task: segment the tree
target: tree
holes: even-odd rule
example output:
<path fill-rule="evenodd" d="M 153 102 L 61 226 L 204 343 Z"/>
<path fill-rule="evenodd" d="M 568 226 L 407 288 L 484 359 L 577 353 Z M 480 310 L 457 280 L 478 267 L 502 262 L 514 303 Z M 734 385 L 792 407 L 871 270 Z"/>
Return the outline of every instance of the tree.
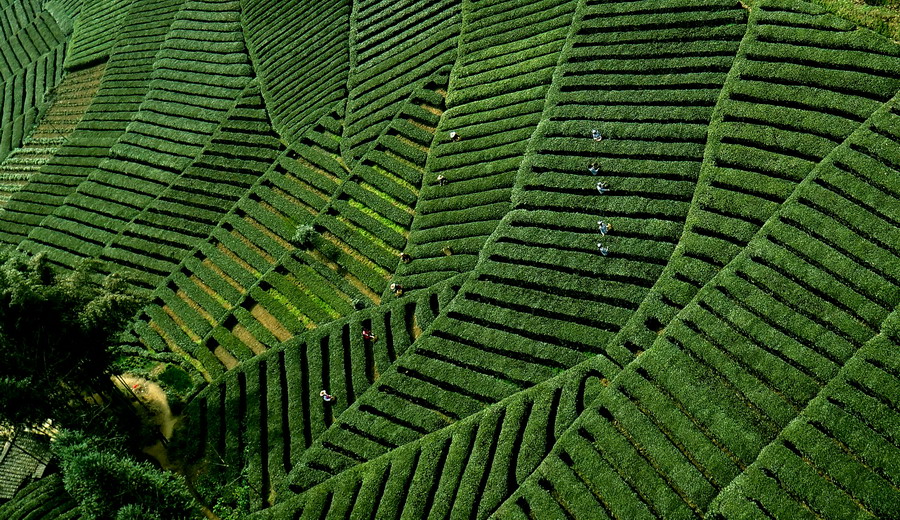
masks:
<path fill-rule="evenodd" d="M 87 436 L 81 432 L 64 430 L 58 434 L 53 443 L 53 451 L 59 457 L 65 490 L 78 502 L 82 515 L 90 519 L 156 519 L 177 520 L 199 518 L 198 509 L 185 484 L 177 475 L 162 470 L 147 462 L 139 462 L 128 456 L 120 440 Z"/>
<path fill-rule="evenodd" d="M 28 256 L 15 251 L 0 251 L 0 421 L 12 425 L 34 425 L 52 419 L 63 422 L 81 420 L 86 417 L 83 404 L 89 396 L 112 388 L 106 371 L 112 359 L 111 347 L 124 327 L 145 301 L 123 279 L 115 275 L 103 276 L 98 273 L 96 264 L 86 263 L 74 271 L 61 275 L 54 274 L 43 255 Z"/>

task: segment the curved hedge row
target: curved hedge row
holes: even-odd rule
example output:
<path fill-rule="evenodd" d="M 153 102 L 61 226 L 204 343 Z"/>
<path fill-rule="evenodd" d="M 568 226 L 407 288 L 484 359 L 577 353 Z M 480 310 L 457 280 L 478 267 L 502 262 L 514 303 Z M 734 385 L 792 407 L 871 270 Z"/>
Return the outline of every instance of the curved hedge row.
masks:
<path fill-rule="evenodd" d="M 732 259 L 812 168 L 900 88 L 900 51 L 895 44 L 873 33 L 859 29 L 811 4 L 799 2 L 769 2 L 754 10 L 748 30 L 714 116 L 700 180 L 688 217 L 686 228 L 665 271 L 648 296 L 607 350 L 621 353 L 619 359 L 627 360 L 630 352 L 647 348 L 672 318 L 712 276 Z"/>
<path fill-rule="evenodd" d="M 448 106 L 439 126 L 435 146 L 428 160 L 426 182 L 419 199 L 406 253 L 411 257 L 410 263 L 398 267 L 397 281 L 408 290 L 422 288 L 472 268 L 487 237 L 510 208 L 511 189 L 529 139 L 540 119 L 550 79 L 569 28 L 576 3 L 571 0 L 549 0 L 515 7 L 499 2 L 464 2 L 458 57 L 449 83 Z M 497 68 L 497 60 L 515 64 Z M 450 131 L 459 136 L 459 140 L 450 139 Z"/>
<path fill-rule="evenodd" d="M 744 11 L 729 1 L 713 1 L 693 7 L 678 7 L 674 15 L 666 4 L 654 4 L 665 16 L 665 23 L 627 25 L 635 32 L 625 37 L 615 30 L 628 20 L 615 15 L 622 5 L 606 3 L 579 9 L 550 92 L 548 105 L 517 178 L 512 208 L 485 247 L 479 263 L 457 300 L 419 343 L 435 357 L 409 355 L 401 364 L 405 369 L 386 374 L 384 385 L 428 403 L 439 403 L 458 420 L 598 354 L 661 271 L 677 236 L 680 213 L 683 220 L 703 154 L 702 138 L 743 30 Z M 597 108 L 607 113 L 590 115 L 588 106 L 578 106 L 580 121 L 567 125 L 569 107 L 582 96 L 598 97 L 596 92 L 569 87 L 592 73 L 596 82 L 616 82 L 629 71 L 636 73 L 624 92 L 600 91 L 611 98 Z M 671 103 L 648 103 L 642 108 L 628 101 L 640 95 L 658 96 L 658 84 L 695 84 L 703 79 L 707 83 L 680 109 L 684 117 L 673 121 Z M 336 472 L 359 462 L 351 456 L 317 446 L 304 456 L 307 465 L 326 465 Z M 607 257 L 598 254 L 595 235 L 597 217 L 614 219 L 619 250 Z M 661 51 L 654 38 L 671 38 L 665 51 L 673 56 L 650 73 L 640 74 L 643 64 L 615 58 Z M 421 424 L 397 429 L 396 435 L 421 435 L 435 427 L 428 409 L 417 401 L 404 404 L 417 408 Z M 620 54 L 595 62 L 575 58 L 580 47 L 591 44 L 609 48 L 617 44 Z M 599 156 L 613 190 L 601 196 L 587 168 Z M 354 441 L 354 433 L 334 427 L 322 440 L 336 447 Z M 328 474 L 296 470 L 293 476 L 302 489 L 313 485 Z M 600 131 L 612 131 L 612 137 L 596 143 L 590 134 L 598 119 L 609 119 Z M 723 50 L 712 55 L 695 50 L 711 41 L 724 41 Z M 605 355 L 604 377 L 612 377 L 621 365 Z M 372 391 L 361 399 L 370 404 L 384 400 L 384 391 Z M 667 175 L 642 177 L 641 169 L 668 168 Z M 383 430 L 388 419 L 368 419 L 370 431 Z M 601 283 L 605 294 L 595 292 Z"/>
<path fill-rule="evenodd" d="M 67 253 L 61 248 L 67 245 L 42 242 L 38 226 L 46 216 L 54 212 L 100 164 L 109 154 L 112 147 L 125 130 L 149 89 L 150 78 L 155 57 L 180 5 L 179 1 L 135 0 L 131 5 L 128 17 L 130 24 L 121 31 L 115 46 L 116 51 L 107 64 L 100 88 L 87 112 L 68 141 L 27 185 L 13 196 L 0 217 L 0 240 L 8 244 L 19 245 L 33 229 L 38 233 L 35 239 L 23 245 L 23 249 L 37 251 L 50 246 L 61 256 Z M 71 249 L 76 250 L 81 242 L 76 239 Z"/>
<path fill-rule="evenodd" d="M 41 225 L 21 247 L 30 251 L 45 250 L 51 262 L 71 268 L 83 258 L 97 258 L 131 221 L 153 202 L 157 194 L 175 182 L 200 153 L 250 79 L 251 67 L 243 42 L 237 0 L 212 2 L 184 1 L 166 4 L 168 9 L 178 9 L 170 27 L 161 27 L 167 37 L 156 56 L 148 92 L 136 114 L 105 159 L 87 177 L 59 208 L 45 218 Z"/>
<path fill-rule="evenodd" d="M 278 0 L 252 1 L 243 0 L 243 25 L 248 46 L 274 126 L 281 136 L 292 142 L 299 140 L 306 129 L 334 103 L 345 99 L 349 69 L 349 42 L 348 35 L 351 5 L 348 1 L 323 2 L 312 0 Z M 291 41 L 292 45 L 285 45 L 285 41 Z"/>

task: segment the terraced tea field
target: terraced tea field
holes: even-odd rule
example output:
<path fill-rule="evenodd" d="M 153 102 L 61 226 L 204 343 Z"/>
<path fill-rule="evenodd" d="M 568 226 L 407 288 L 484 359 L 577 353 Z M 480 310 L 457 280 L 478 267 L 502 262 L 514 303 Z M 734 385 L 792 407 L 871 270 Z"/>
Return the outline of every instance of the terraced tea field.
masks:
<path fill-rule="evenodd" d="M 60 272 L 94 259 L 104 272 L 121 272 L 150 302 L 136 315 L 123 350 L 149 376 L 168 368 L 190 381 L 170 448 L 192 480 L 244 485 L 250 502 L 234 519 L 639 519 L 797 519 L 900 518 L 900 43 L 900 12 L 833 0 L 536 0 L 317 0 L 1 0 L 0 5 L 0 243 L 30 253 L 43 253 Z M 55 475 L 29 485 L 0 509 L 0 518 L 85 518 Z M 213 486 L 200 497 L 210 505 L 222 498 Z"/>

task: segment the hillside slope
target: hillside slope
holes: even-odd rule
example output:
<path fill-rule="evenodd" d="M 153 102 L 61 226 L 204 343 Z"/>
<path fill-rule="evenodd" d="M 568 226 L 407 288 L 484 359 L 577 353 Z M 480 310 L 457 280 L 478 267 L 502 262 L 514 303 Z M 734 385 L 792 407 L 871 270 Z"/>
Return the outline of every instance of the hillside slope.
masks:
<path fill-rule="evenodd" d="M 88 260 L 123 276 L 150 297 L 129 328 L 121 362 L 148 376 L 177 373 L 185 412 L 172 451 L 203 485 L 205 502 L 227 504 L 236 485 L 251 497 L 236 516 L 255 518 L 569 518 L 900 518 L 900 363 L 896 360 L 900 276 L 900 50 L 884 10 L 837 2 L 702 0 L 327 0 L 133 0 L 129 1 L 5 0 L 0 2 L 0 243 L 30 253 L 43 253 L 62 272 Z M 11 518 L 79 518 L 75 505 L 55 476 L 28 486 L 0 511 Z"/>

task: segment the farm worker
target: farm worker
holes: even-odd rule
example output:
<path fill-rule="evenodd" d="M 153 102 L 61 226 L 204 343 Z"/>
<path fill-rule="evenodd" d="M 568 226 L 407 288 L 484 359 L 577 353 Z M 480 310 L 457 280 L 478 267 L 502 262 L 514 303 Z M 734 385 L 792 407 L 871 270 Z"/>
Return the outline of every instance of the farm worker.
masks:
<path fill-rule="evenodd" d="M 599 251 L 603 256 L 607 256 L 608 252 L 608 247 L 603 245 L 602 243 L 598 243 L 597 246 Z"/>
<path fill-rule="evenodd" d="M 461 136 L 455 131 L 451 131 L 450 133 L 449 131 L 449 136 L 450 140 L 455 142 L 460 140 Z"/>
<path fill-rule="evenodd" d="M 611 224 L 608 223 L 602 220 L 598 221 L 599 230 L 601 234 L 602 235 L 606 235 L 612 228 Z"/>
<path fill-rule="evenodd" d="M 394 295 L 400 297 L 398 296 L 402 296 L 403 292 L 403 286 L 397 283 L 391 283 L 390 288 Z"/>
<path fill-rule="evenodd" d="M 402 253 L 401 253 L 399 257 L 401 262 L 405 264 L 407 264 L 411 262 L 412 258 L 408 253 L 404 252 Z"/>
<path fill-rule="evenodd" d="M 596 187 L 599 193 L 602 194 L 606 193 L 609 189 L 607 184 L 606 183 L 602 181 L 598 181 L 596 185 Z"/>
<path fill-rule="evenodd" d="M 600 171 L 599 166 L 595 163 L 591 163 L 588 168 L 588 170 L 591 174 L 596 176 Z"/>
<path fill-rule="evenodd" d="M 592 129 L 591 132 L 592 139 L 597 142 L 603 141 L 602 140 L 602 136 L 599 130 L 595 129 Z"/>
<path fill-rule="evenodd" d="M 447 185 L 449 181 L 447 179 L 444 175 L 438 175 L 436 179 L 438 185 L 443 186 Z"/>
<path fill-rule="evenodd" d="M 330 402 L 334 400 L 334 396 L 328 394 L 326 390 L 321 390 L 319 395 L 322 397 L 324 402 Z"/>
<path fill-rule="evenodd" d="M 363 329 L 362 332 L 362 336 L 364 340 L 375 341 L 377 341 L 377 336 L 374 335 L 371 331 L 367 329 Z"/>

